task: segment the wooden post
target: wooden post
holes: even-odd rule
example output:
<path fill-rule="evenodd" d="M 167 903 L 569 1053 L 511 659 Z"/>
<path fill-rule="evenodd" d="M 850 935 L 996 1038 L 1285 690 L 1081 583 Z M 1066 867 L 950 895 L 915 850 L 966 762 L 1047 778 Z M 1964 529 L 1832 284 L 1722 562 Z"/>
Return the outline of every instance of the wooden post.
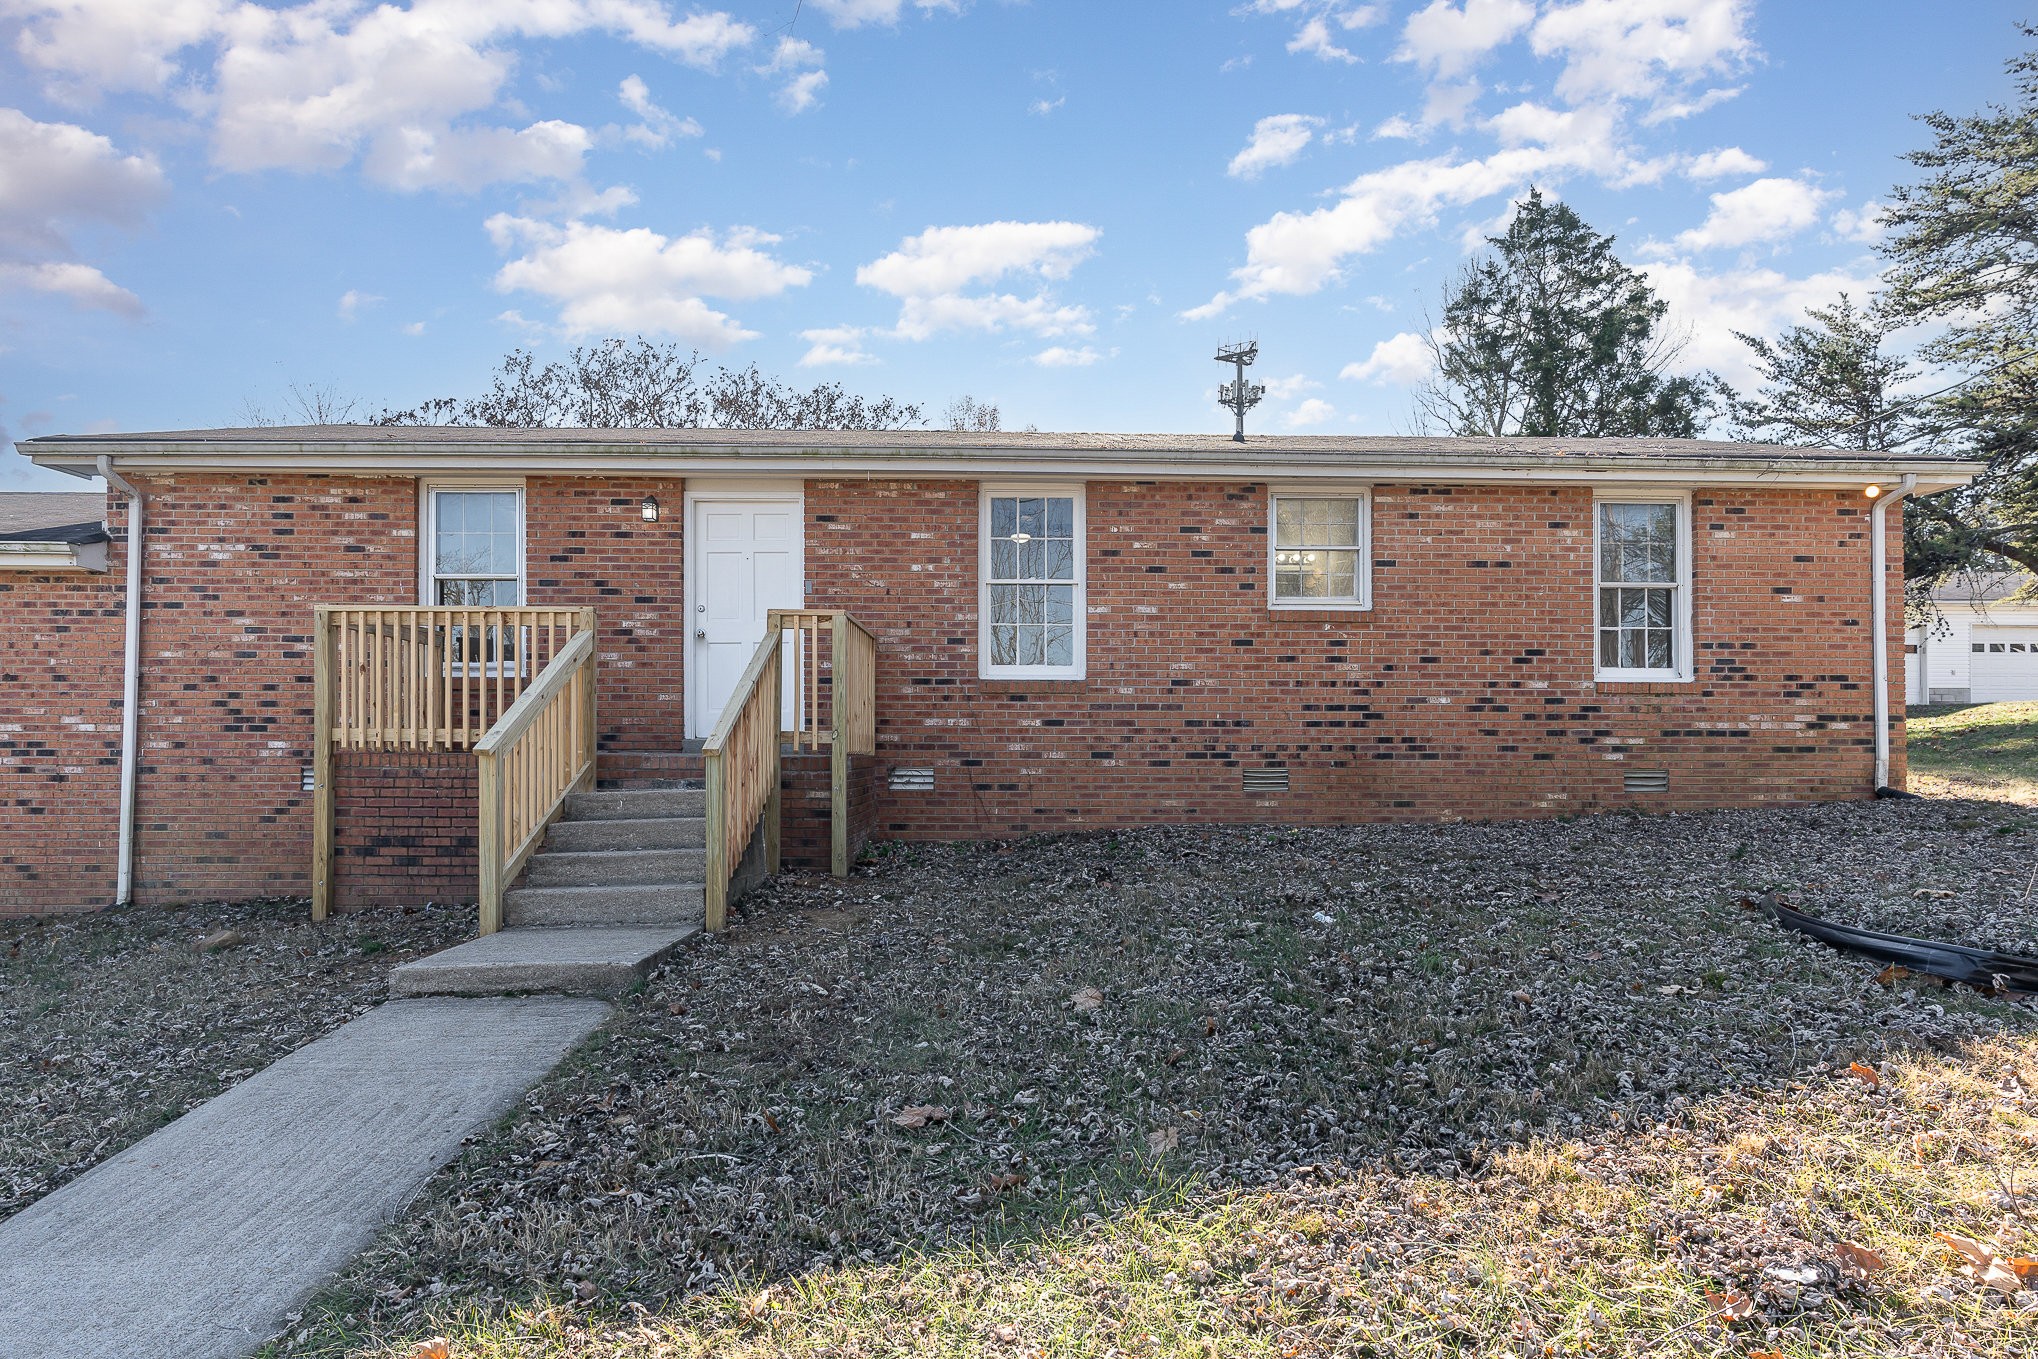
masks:
<path fill-rule="evenodd" d="M 705 793 L 705 927 L 708 932 L 719 932 L 724 928 L 729 880 L 724 820 L 727 814 L 721 751 L 709 751 L 704 757 Z"/>
<path fill-rule="evenodd" d="M 502 841 L 503 800 L 498 755 L 493 751 L 477 752 L 479 805 L 478 853 L 479 857 L 478 932 L 483 936 L 496 932 L 501 927 L 503 846 Z"/>
<path fill-rule="evenodd" d="M 334 797 L 331 742 L 333 723 L 334 671 L 329 609 L 317 606 L 314 611 L 313 641 L 314 663 L 313 719 L 313 822 L 312 921 L 325 920 L 331 908 L 334 886 Z"/>
<path fill-rule="evenodd" d="M 765 870 L 770 875 L 777 875 L 781 868 L 782 792 L 783 773 L 782 762 L 782 743 L 776 730 L 779 723 L 775 720 L 770 723 L 768 795 L 763 812 L 765 843 Z M 781 702 L 783 649 L 774 652 L 770 668 L 769 700 L 775 709 Z"/>
<path fill-rule="evenodd" d="M 848 792 L 850 768 L 849 715 L 851 710 L 852 664 L 848 661 L 850 620 L 846 613 L 838 612 L 833 615 L 831 648 L 833 669 L 831 699 L 832 728 L 830 754 L 831 801 L 830 820 L 831 844 L 831 873 L 838 878 L 847 878 L 850 869 L 849 858 Z"/>
<path fill-rule="evenodd" d="M 599 639 L 595 638 L 596 651 L 591 653 L 584 669 L 583 722 L 588 762 L 587 770 L 582 787 L 591 790 L 596 786 L 598 776 L 599 736 L 597 722 L 596 678 L 598 674 L 598 653 Z M 596 632 L 596 614 L 594 608 L 584 608 L 579 611 L 579 630 L 592 634 Z"/>

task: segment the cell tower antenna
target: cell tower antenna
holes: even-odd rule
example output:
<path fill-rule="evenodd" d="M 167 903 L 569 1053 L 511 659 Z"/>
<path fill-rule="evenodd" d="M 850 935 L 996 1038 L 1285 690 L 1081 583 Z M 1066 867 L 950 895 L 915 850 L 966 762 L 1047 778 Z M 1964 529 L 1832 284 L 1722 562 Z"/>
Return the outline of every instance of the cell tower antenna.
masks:
<path fill-rule="evenodd" d="M 1257 359 L 1257 340 L 1241 343 L 1221 345 L 1215 357 L 1216 361 L 1234 364 L 1236 373 L 1236 380 L 1220 385 L 1218 402 L 1234 411 L 1236 419 L 1234 441 L 1245 442 L 1245 413 L 1258 403 L 1265 394 L 1265 385 L 1247 382 L 1244 370 Z"/>

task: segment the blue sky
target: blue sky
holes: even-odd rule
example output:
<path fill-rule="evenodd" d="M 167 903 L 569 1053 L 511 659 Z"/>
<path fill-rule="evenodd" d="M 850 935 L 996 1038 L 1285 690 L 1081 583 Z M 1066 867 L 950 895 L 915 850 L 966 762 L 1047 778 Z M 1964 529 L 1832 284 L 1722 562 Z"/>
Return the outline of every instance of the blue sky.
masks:
<path fill-rule="evenodd" d="M 291 386 L 327 388 L 371 410 L 480 390 L 500 355 L 520 344 L 549 357 L 602 335 L 658 335 L 802 384 L 824 379 L 941 408 L 964 392 L 1001 406 L 1008 428 L 1219 431 L 1217 343 L 1256 335 L 1269 396 L 1251 425 L 1266 431 L 1393 432 L 1409 428 L 1423 332 L 1445 282 L 1531 181 L 1574 205 L 1654 279 L 1689 341 L 1683 363 L 1745 377 L 1735 328 L 1770 334 L 1841 291 L 1873 287 L 1877 207 L 1922 135 L 1911 114 L 2003 98 L 2023 4 L 1776 0 L 1171 0 L 703 0 L 424 0 L 258 5 L 237 0 L 0 0 L 0 436 L 240 424 L 248 407 L 286 415 Z M 0 486 L 76 486 L 0 451 Z"/>

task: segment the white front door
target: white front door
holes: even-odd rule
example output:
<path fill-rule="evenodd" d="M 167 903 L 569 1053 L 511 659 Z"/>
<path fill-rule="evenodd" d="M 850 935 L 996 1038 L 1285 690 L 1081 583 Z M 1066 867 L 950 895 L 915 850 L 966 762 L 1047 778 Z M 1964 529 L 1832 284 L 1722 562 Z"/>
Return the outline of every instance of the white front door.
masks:
<path fill-rule="evenodd" d="M 798 609 L 804 603 L 802 507 L 800 499 L 759 499 L 701 499 L 693 502 L 687 592 L 694 630 L 685 685 L 690 736 L 701 739 L 711 732 L 766 631 L 767 612 L 774 608 Z"/>

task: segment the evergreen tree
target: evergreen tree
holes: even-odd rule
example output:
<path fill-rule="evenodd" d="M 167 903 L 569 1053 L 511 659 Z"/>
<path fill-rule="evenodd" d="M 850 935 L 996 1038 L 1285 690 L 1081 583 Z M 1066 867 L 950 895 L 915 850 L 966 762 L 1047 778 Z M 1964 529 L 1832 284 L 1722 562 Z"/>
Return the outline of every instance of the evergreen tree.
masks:
<path fill-rule="evenodd" d="M 1418 394 L 1418 414 L 1425 425 L 1462 435 L 1521 435 L 1546 437 L 1695 436 L 1710 418 L 1710 389 L 1705 378 L 1665 375 L 1683 346 L 1662 328 L 1668 306 L 1613 251 L 1613 238 L 1594 232 L 1573 209 L 1530 190 L 1504 235 L 1488 238 L 1494 253 L 1468 266 L 1445 292 L 1441 328 L 1430 340 L 1438 376 Z"/>

